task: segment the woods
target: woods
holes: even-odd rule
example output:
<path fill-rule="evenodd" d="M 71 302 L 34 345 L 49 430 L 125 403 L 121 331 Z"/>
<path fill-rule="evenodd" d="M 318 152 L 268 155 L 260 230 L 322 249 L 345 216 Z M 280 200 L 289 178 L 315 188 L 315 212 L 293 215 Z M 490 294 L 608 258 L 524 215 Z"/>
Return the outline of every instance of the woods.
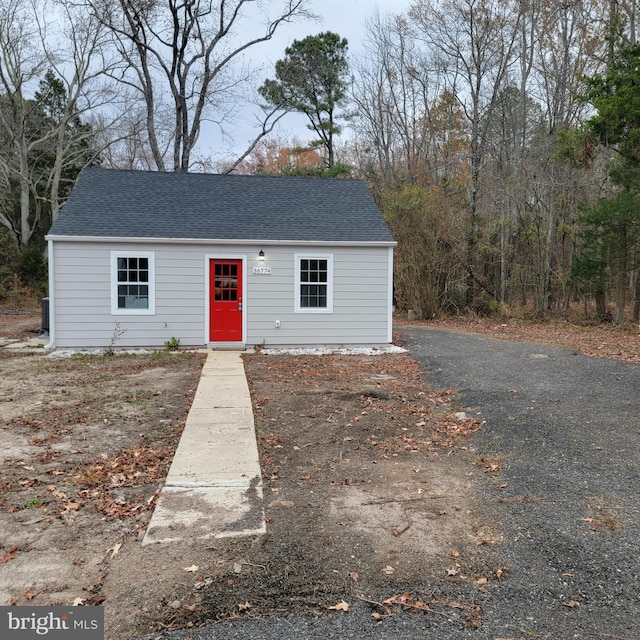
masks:
<path fill-rule="evenodd" d="M 520 307 L 540 317 L 579 304 L 588 314 L 620 324 L 640 317 L 639 115 L 640 93 L 637 0 L 586 0 L 572 4 L 555 0 L 415 0 L 405 14 L 368 16 L 365 41 L 357 47 L 337 33 L 314 29 L 308 0 L 281 0 L 258 4 L 245 0 L 80 0 L 5 0 L 0 7 L 0 248 L 0 298 L 19 280 L 24 284 L 42 283 L 44 235 L 82 168 L 89 165 L 169 171 L 269 172 L 351 176 L 366 179 L 397 241 L 395 279 L 397 309 L 425 318 L 470 311 L 481 315 Z M 211 127 L 228 136 L 242 108 L 254 104 L 255 136 L 233 156 L 210 153 L 203 141 Z M 282 50 L 275 67 L 259 66 L 250 56 L 294 20 L 307 21 L 311 35 Z M 307 117 L 308 139 L 293 140 L 277 136 L 277 123 L 286 123 L 295 111 Z"/>
<path fill-rule="evenodd" d="M 626 302 L 635 296 L 637 242 L 629 219 L 635 211 L 634 188 L 625 185 L 616 177 L 635 124 L 631 116 L 640 85 L 627 75 L 625 114 L 618 139 L 598 129 L 598 118 L 619 78 L 607 78 L 633 49 L 637 29 L 635 3 L 599 2 L 562 3 L 541 1 L 503 3 L 487 0 L 417 0 L 407 15 L 376 18 L 369 23 L 368 55 L 362 72 L 356 70 L 355 97 L 360 108 L 354 128 L 359 159 L 381 200 L 395 237 L 423 235 L 423 240 L 400 245 L 395 279 L 400 289 L 399 304 L 425 318 L 451 311 L 472 310 L 481 314 L 522 306 L 539 316 L 568 309 L 571 302 L 596 303 L 599 318 L 608 318 L 609 302 L 614 302 L 613 322 L 624 323 Z M 446 277 L 438 276 L 432 264 L 446 264 Z M 442 243 L 442 208 L 449 233 Z M 421 197 L 404 198 L 410 185 Z M 636 166 L 629 171 L 637 180 Z"/>

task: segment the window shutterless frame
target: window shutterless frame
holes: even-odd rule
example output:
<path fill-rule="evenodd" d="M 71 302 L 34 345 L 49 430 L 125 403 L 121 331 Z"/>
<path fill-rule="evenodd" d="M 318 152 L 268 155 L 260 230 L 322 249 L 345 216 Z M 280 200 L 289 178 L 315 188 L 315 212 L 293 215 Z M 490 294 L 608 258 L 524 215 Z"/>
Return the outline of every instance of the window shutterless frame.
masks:
<path fill-rule="evenodd" d="M 295 254 L 294 259 L 295 276 L 294 309 L 295 313 L 333 313 L 333 254 Z"/>
<path fill-rule="evenodd" d="M 111 259 L 111 315 L 155 315 L 155 254 L 151 252 L 123 251 L 112 251 L 110 255 Z"/>

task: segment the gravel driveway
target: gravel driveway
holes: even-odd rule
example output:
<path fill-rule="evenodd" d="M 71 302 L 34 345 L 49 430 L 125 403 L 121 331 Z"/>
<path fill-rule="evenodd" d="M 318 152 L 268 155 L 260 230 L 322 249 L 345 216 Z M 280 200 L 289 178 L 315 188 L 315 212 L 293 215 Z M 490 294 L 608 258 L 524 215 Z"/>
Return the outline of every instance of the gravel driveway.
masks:
<path fill-rule="evenodd" d="M 487 557 L 499 558 L 501 574 L 476 596 L 483 610 L 480 630 L 465 629 L 444 619 L 437 627 L 427 629 L 421 616 L 395 616 L 375 625 L 366 606 L 354 606 L 347 615 L 309 619 L 292 616 L 285 620 L 241 620 L 165 636 L 175 638 L 211 639 L 314 638 L 366 638 L 516 640 L 531 638 L 552 640 L 587 639 L 637 640 L 640 636 L 639 496 L 640 492 L 640 365 L 585 357 L 567 349 L 527 343 L 514 343 L 429 328 L 410 328 L 406 346 L 425 369 L 427 381 L 435 387 L 456 387 L 461 408 L 487 421 L 484 429 L 471 440 L 469 456 L 483 457 L 499 467 L 499 475 L 482 474 L 478 481 L 486 485 L 486 507 L 502 537 L 502 542 L 486 549 Z"/>
<path fill-rule="evenodd" d="M 457 387 L 460 401 L 488 422 L 472 442 L 481 454 L 502 457 L 502 472 L 497 481 L 507 487 L 488 498 L 488 508 L 494 510 L 505 540 L 499 551 L 506 569 L 501 587 L 493 589 L 483 608 L 485 628 L 478 637 L 593 638 L 640 638 L 640 527 L 640 366 L 626 362 L 585 357 L 567 349 L 533 344 L 505 342 L 451 332 L 422 329 L 413 331 L 409 343 L 413 356 L 420 361 L 433 385 Z"/>

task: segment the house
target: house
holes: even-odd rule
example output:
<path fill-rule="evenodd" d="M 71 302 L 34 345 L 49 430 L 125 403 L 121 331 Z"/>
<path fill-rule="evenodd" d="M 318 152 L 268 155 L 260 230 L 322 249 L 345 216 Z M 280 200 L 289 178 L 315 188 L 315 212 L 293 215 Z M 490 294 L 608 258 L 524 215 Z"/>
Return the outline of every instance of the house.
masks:
<path fill-rule="evenodd" d="M 183 346 L 234 348 L 249 346 L 383 345 L 392 342 L 392 295 L 393 239 L 364 182 L 358 180 L 291 177 L 168 173 L 90 168 L 84 170 L 48 235 L 50 348 L 161 347 L 173 339 Z"/>

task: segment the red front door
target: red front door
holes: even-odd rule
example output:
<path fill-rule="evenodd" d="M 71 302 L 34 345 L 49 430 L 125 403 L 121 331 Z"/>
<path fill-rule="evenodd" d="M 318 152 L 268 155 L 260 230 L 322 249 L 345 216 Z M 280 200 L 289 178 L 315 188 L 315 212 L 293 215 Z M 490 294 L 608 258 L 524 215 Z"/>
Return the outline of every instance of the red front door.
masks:
<path fill-rule="evenodd" d="M 242 260 L 211 259 L 209 267 L 210 295 L 210 334 L 209 338 L 211 342 L 242 342 Z"/>

